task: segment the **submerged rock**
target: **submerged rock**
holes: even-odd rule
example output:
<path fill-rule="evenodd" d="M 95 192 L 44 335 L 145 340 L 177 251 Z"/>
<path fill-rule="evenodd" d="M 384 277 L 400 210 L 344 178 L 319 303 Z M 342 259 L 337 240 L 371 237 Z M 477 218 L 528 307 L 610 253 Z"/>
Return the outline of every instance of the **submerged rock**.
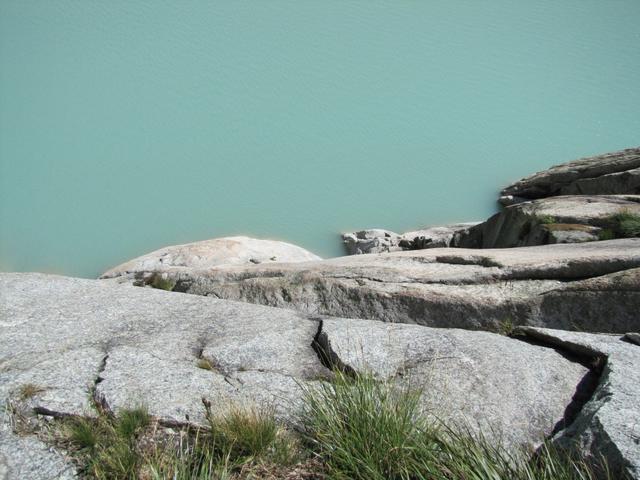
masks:
<path fill-rule="evenodd" d="M 555 166 L 524 178 L 502 190 L 500 200 L 503 205 L 510 205 L 523 201 L 561 195 L 595 195 L 640 194 L 640 147 L 636 147 L 577 160 Z"/>
<path fill-rule="evenodd" d="M 413 323 L 429 326 L 498 330 L 505 324 L 516 324 L 624 333 L 640 329 L 640 291 L 638 281 L 640 262 L 640 239 L 620 239 L 600 242 L 549 245 L 521 248 L 476 250 L 464 249 L 432 249 L 373 255 L 360 255 L 296 264 L 261 265 L 250 267 L 226 267 L 213 270 L 179 270 L 166 273 L 175 291 L 294 309 L 310 314 L 323 314 L 341 317 L 378 319 L 386 322 Z M 615 298 L 615 305 L 605 314 L 610 298 Z M 627 276 L 614 275 L 626 270 Z M 556 314 L 554 304 L 562 314 Z"/>
<path fill-rule="evenodd" d="M 507 248 L 521 246 L 530 246 L 557 243 L 574 243 L 599 240 L 601 238 L 612 238 L 617 234 L 618 224 L 617 216 L 621 214 L 634 215 L 638 218 L 638 235 L 640 235 L 640 195 L 582 196 L 560 196 L 525 202 L 508 207 L 485 222 L 472 228 L 468 232 L 462 233 L 457 245 L 467 248 Z"/>
<path fill-rule="evenodd" d="M 286 310 L 113 284 L 102 281 L 76 279 L 40 274 L 0 274 L 2 333 L 0 345 L 0 403 L 20 403 L 22 409 L 44 417 L 70 415 L 95 415 L 91 407 L 95 401 L 112 413 L 142 403 L 163 425 L 198 424 L 203 421 L 202 396 L 210 400 L 216 413 L 238 404 L 271 405 L 281 420 L 296 425 L 304 388 L 331 376 L 328 366 L 337 366 L 348 372 L 367 370 L 381 378 L 423 387 L 422 408 L 455 426 L 461 423 L 510 448 L 521 445 L 535 446 L 570 420 L 565 413 L 576 406 L 576 399 L 591 392 L 585 385 L 597 380 L 597 373 L 552 347 L 533 344 L 487 332 L 437 329 L 372 321 L 309 316 Z M 28 472 L 32 465 L 59 465 L 43 450 L 34 450 L 31 456 L 12 457 L 12 472 Z M 27 399 L 20 395 L 20 387 L 28 384 L 38 386 Z M 629 406 L 628 416 L 637 415 L 639 401 Z M 4 456 L 12 452 L 4 438 L 0 444 Z M 609 454 L 596 438 L 591 448 Z M 38 478 L 57 478 L 53 473 Z M 9 472 L 9 479 L 21 478 Z"/>
<path fill-rule="evenodd" d="M 150 271 L 161 273 L 169 269 L 206 269 L 218 267 L 222 265 L 252 265 L 264 263 L 285 262 L 301 262 L 319 260 L 318 256 L 300 247 L 287 243 L 278 241 L 257 239 L 242 236 L 211 239 L 187 244 L 166 247 L 136 258 L 111 269 L 102 274 L 101 278 L 111 278 L 127 275 L 135 276 Z"/>

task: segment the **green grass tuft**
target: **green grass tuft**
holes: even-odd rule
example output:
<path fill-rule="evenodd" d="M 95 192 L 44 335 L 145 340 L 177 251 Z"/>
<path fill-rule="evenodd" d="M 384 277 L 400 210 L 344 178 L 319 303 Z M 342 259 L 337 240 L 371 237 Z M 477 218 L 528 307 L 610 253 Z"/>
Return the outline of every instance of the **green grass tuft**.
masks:
<path fill-rule="evenodd" d="M 640 215 L 632 213 L 628 211 L 622 211 L 605 219 L 608 227 L 601 230 L 598 235 L 600 240 L 608 240 L 618 238 L 629 238 L 640 237 Z"/>
<path fill-rule="evenodd" d="M 123 410 L 115 421 L 115 428 L 118 434 L 124 439 L 128 440 L 134 438 L 136 434 L 146 427 L 150 424 L 150 417 L 146 408 L 142 407 L 138 407 L 133 409 Z"/>
<path fill-rule="evenodd" d="M 544 225 L 549 225 L 557 223 L 557 221 L 555 217 L 551 215 L 541 215 L 537 217 L 538 223 Z"/>
<path fill-rule="evenodd" d="M 596 478 L 613 478 L 604 473 L 601 477 L 584 461 L 575 459 L 546 445 L 534 460 L 525 463 L 526 452 L 507 453 L 500 445 L 480 436 L 438 426 L 426 420 L 419 410 L 419 392 L 377 381 L 370 375 L 360 375 L 354 379 L 337 372 L 335 382 L 307 388 L 306 393 L 306 408 L 304 414 L 305 434 L 310 447 L 319 456 L 326 467 L 329 479 L 382 480 L 432 480 L 472 479 L 479 480 L 592 480 Z"/>

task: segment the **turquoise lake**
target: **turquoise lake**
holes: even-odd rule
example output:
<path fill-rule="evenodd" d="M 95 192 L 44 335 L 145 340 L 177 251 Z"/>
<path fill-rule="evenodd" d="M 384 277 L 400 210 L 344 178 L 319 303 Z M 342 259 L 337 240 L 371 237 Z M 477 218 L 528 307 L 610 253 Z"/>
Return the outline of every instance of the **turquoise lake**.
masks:
<path fill-rule="evenodd" d="M 500 187 L 527 174 L 570 159 L 640 145 L 640 0 L 488 1 L 284 1 L 0 0 L 0 270 L 41 271 L 91 277 L 118 263 L 166 245 L 237 234 L 290 241 L 325 257 L 343 254 L 338 233 L 372 226 L 401 231 L 444 222 L 482 220 L 494 212 Z"/>

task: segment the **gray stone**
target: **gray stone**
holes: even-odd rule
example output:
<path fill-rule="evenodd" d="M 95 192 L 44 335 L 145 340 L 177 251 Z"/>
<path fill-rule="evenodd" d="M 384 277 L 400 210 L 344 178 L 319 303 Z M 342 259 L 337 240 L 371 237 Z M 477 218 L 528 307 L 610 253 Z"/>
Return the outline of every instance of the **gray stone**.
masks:
<path fill-rule="evenodd" d="M 398 251 L 404 250 L 399 245 L 401 238 L 398 234 L 387 230 L 379 229 L 370 229 L 349 233 L 342 234 L 343 243 L 348 255 L 352 255 Z"/>
<path fill-rule="evenodd" d="M 212 239 L 188 244 L 165 247 L 129 261 L 105 272 L 101 278 L 111 278 L 126 275 L 133 275 L 151 271 L 161 273 L 169 269 L 205 269 L 219 267 L 225 265 L 251 265 L 264 263 L 287 262 L 303 262 L 321 259 L 319 257 L 297 246 L 283 242 L 238 236 Z"/>
<path fill-rule="evenodd" d="M 598 332 L 617 332 L 622 333 L 640 327 L 640 268 L 636 268 L 565 284 L 561 287 L 542 293 L 539 297 L 539 302 L 537 312 L 538 317 L 543 320 L 540 324 L 559 329 Z"/>
<path fill-rule="evenodd" d="M 534 446 L 570 420 L 565 411 L 575 409 L 576 396 L 594 375 L 581 364 L 551 348 L 485 332 L 438 329 L 344 318 L 320 318 L 286 310 L 116 284 L 110 281 L 75 279 L 43 274 L 0 274 L 2 336 L 0 343 L 0 402 L 45 416 L 92 415 L 89 407 L 94 401 L 113 412 L 143 403 L 163 425 L 198 424 L 203 422 L 202 396 L 210 400 L 216 412 L 237 404 L 270 404 L 282 421 L 297 424 L 303 390 L 330 376 L 329 365 L 337 365 L 351 372 L 370 370 L 380 377 L 423 388 L 421 404 L 426 412 L 453 425 L 465 424 L 510 447 L 521 444 Z M 576 266 L 567 266 L 567 245 L 557 245 L 555 254 L 528 249 L 528 255 L 514 249 L 485 258 L 470 255 L 452 256 L 443 264 L 432 259 L 434 250 L 420 251 L 421 265 L 430 265 L 448 279 L 465 276 L 443 266 L 470 269 L 465 275 L 479 278 L 499 277 L 507 264 L 512 274 L 539 266 L 543 258 L 561 272 L 570 273 Z M 0 433 L 0 469 L 7 478 L 70 478 L 74 471 L 64 458 L 32 437 L 22 439 L 6 429 Z M 607 253 L 594 248 L 571 257 L 577 265 L 586 254 L 602 273 L 610 266 L 611 245 Z M 351 265 L 367 263 L 367 257 L 380 261 L 378 276 L 392 275 L 381 267 L 392 258 L 411 258 L 406 253 L 350 257 Z M 606 420 L 608 439 L 633 433 L 630 426 Z M 589 448 L 617 459 L 605 440 L 594 435 Z M 621 383 L 626 370 L 617 371 L 616 389 L 628 388 L 630 404 L 638 383 L 632 373 L 633 387 Z M 30 398 L 20 398 L 20 387 L 29 383 L 42 388 Z M 412 270 L 411 262 L 404 262 L 402 271 Z M 638 346 L 619 341 L 627 347 L 640 352 Z M 629 247 L 631 242 L 613 245 Z M 306 274 L 298 273 L 299 282 Z"/>
<path fill-rule="evenodd" d="M 640 320 L 636 314 L 640 307 L 638 287 L 632 282 L 616 308 L 619 316 L 602 315 L 607 295 L 614 295 L 618 277 L 603 277 L 598 284 L 579 283 L 586 279 L 640 267 L 640 239 L 615 240 L 574 244 L 559 244 L 525 248 L 473 250 L 461 249 L 432 249 L 373 255 L 357 255 L 301 264 L 260 265 L 248 268 L 230 267 L 213 271 L 182 271 L 170 274 L 175 291 L 294 309 L 310 314 L 320 314 L 352 318 L 367 318 L 400 323 L 416 323 L 427 326 L 478 329 L 497 329 L 504 323 L 525 324 L 558 328 L 576 328 L 576 323 L 581 329 L 624 332 L 637 330 Z M 543 301 L 551 303 L 551 298 L 563 305 L 563 314 L 571 318 L 571 324 L 548 308 L 540 308 Z M 585 304 L 594 305 L 593 312 L 583 308 Z"/>
<path fill-rule="evenodd" d="M 589 400 L 583 407 L 572 424 L 557 434 L 553 440 L 562 446 L 573 446 L 577 442 L 583 451 L 598 457 L 603 455 L 614 472 L 621 470 L 631 478 L 640 478 L 640 348 L 625 341 L 618 335 L 602 335 L 554 330 L 527 328 L 521 328 L 517 332 L 528 337 L 579 355 L 594 355 L 603 357 L 604 363 L 598 386 Z"/>
<path fill-rule="evenodd" d="M 404 233 L 400 242 L 400 246 L 408 250 L 416 250 L 430 248 L 435 248 L 456 247 L 455 239 L 460 235 L 477 225 L 480 222 L 469 222 L 440 226 L 428 227 L 424 229 Z"/>
<path fill-rule="evenodd" d="M 630 333 L 626 333 L 623 337 L 623 339 L 629 342 L 640 346 L 640 333 L 632 332 L 628 332 Z"/>
<path fill-rule="evenodd" d="M 625 212 L 640 215 L 640 195 L 609 195 L 607 196 L 560 196 L 525 202 L 508 207 L 485 222 L 471 229 L 458 240 L 458 246 L 469 248 L 508 248 L 512 247 L 542 245 L 552 243 L 563 243 L 580 242 L 597 240 L 601 230 L 615 228 L 613 215 Z"/>
<path fill-rule="evenodd" d="M 510 205 L 523 199 L 528 200 L 560 195 L 571 195 L 582 194 L 593 195 L 626 194 L 640 194 L 640 147 L 628 149 L 581 159 L 558 165 L 524 178 L 502 190 L 500 201 L 504 205 Z"/>
<path fill-rule="evenodd" d="M 52 415 L 91 415 L 91 405 L 94 399 L 113 412 L 140 403 L 147 405 L 151 413 L 169 423 L 203 420 L 201 397 L 211 395 L 215 406 L 249 402 L 259 390 L 261 398 L 269 398 L 278 390 L 277 383 L 284 384 L 292 397 L 300 386 L 291 382 L 296 377 L 300 383 L 328 374 L 310 345 L 318 327 L 318 322 L 289 311 L 95 281 L 36 274 L 1 274 L 0 289 L 3 293 L 0 316 L 3 320 L 3 333 L 0 351 L 0 405 L 8 398 L 17 398 L 21 385 L 34 384 L 43 390 L 26 401 L 28 407 Z M 202 358 L 212 361 L 213 370 L 197 368 Z M 287 407 L 276 412 L 279 417 L 289 421 L 290 411 Z M 269 376 L 267 381 L 253 382 L 262 374 Z M 258 372 L 252 377 L 245 372 Z"/>
<path fill-rule="evenodd" d="M 476 226 L 480 222 L 472 222 L 468 223 L 460 223 L 440 226 L 426 227 L 422 229 L 399 234 L 384 229 L 370 229 L 341 235 L 348 255 L 392 252 L 406 250 L 415 250 L 433 248 L 453 247 L 457 246 L 456 239 L 461 235 L 467 232 L 472 227 Z"/>
<path fill-rule="evenodd" d="M 0 479 L 5 480 L 68 480 L 76 478 L 75 468 L 61 453 L 34 437 L 28 436 L 20 436 L 12 433 L 11 427 L 4 417 L 0 422 Z"/>

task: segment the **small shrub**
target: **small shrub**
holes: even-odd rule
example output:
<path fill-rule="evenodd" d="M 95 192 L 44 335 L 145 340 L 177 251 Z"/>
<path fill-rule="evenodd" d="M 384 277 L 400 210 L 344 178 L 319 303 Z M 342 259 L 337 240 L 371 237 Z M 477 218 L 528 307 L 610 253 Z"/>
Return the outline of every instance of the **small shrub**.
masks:
<path fill-rule="evenodd" d="M 618 231 L 620 236 L 624 238 L 640 237 L 640 215 L 629 213 L 631 212 L 622 212 L 614 216 L 618 226 Z"/>
<path fill-rule="evenodd" d="M 538 223 L 544 225 L 549 225 L 557 223 L 557 222 L 556 218 L 551 215 L 541 215 L 537 217 Z"/>
<path fill-rule="evenodd" d="M 607 218 L 606 222 L 609 227 L 601 230 L 598 235 L 600 240 L 608 240 L 618 238 L 629 238 L 640 237 L 640 215 L 632 213 L 628 211 L 623 211 Z"/>
<path fill-rule="evenodd" d="M 611 240 L 616 238 L 616 236 L 613 230 L 611 229 L 603 229 L 598 232 L 598 239 L 602 241 L 605 240 Z"/>
<path fill-rule="evenodd" d="M 505 336 L 509 336 L 513 333 L 515 326 L 511 317 L 508 317 L 501 321 L 498 327 L 497 332 L 498 333 Z"/>

